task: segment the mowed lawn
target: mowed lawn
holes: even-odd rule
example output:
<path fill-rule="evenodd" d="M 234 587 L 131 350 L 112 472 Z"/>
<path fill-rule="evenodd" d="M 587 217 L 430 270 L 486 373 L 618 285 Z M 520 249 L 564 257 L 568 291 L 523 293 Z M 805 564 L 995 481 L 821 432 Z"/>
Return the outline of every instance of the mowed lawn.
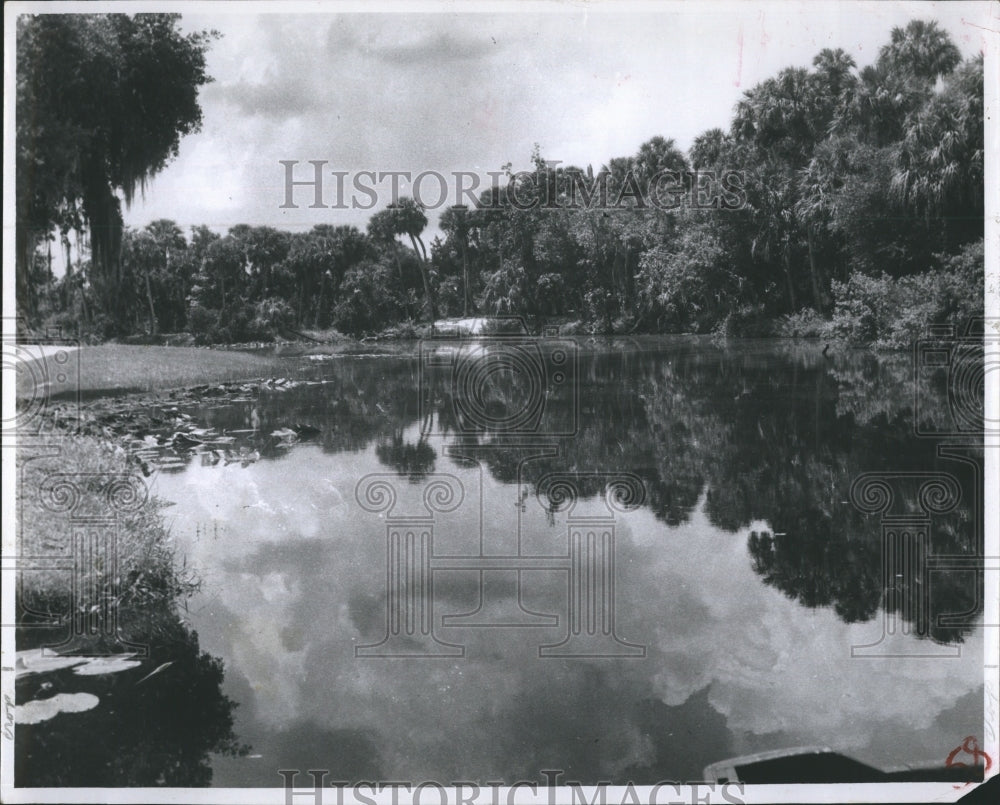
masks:
<path fill-rule="evenodd" d="M 106 393 L 140 392 L 250 379 L 272 375 L 279 372 L 280 358 L 238 351 L 180 347 L 106 344 L 63 350 L 46 349 L 45 354 L 25 348 L 19 354 L 30 359 L 18 361 L 17 396 L 22 399 L 42 396 L 53 398 L 73 395 L 78 391 L 90 397 Z"/>

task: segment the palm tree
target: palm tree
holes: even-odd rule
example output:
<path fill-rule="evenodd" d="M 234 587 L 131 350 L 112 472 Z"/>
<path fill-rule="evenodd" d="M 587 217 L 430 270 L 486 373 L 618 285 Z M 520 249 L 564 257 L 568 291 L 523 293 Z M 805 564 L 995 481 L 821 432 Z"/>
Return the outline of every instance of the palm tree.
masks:
<path fill-rule="evenodd" d="M 436 320 L 438 316 L 436 301 L 431 281 L 426 248 L 420 235 L 427 226 L 428 221 L 422 207 L 411 197 L 403 197 L 383 210 L 373 215 L 368 224 L 369 233 L 374 239 L 386 242 L 404 234 L 409 237 L 421 274 L 427 308 L 432 321 Z M 397 270 L 402 271 L 397 258 Z"/>
<path fill-rule="evenodd" d="M 875 64 L 862 69 L 849 105 L 851 122 L 858 124 L 871 144 L 885 147 L 905 137 L 908 117 L 921 109 L 933 96 L 936 81 L 952 72 L 961 60 L 960 53 L 948 36 L 936 23 L 914 20 L 904 28 L 893 28 L 891 42 L 883 47 Z"/>
<path fill-rule="evenodd" d="M 674 140 L 656 136 L 641 145 L 637 154 L 632 161 L 632 167 L 640 180 L 642 189 L 645 190 L 650 180 L 659 173 L 665 171 L 683 172 L 688 168 L 687 161 L 682 152 L 677 148 Z"/>
<path fill-rule="evenodd" d="M 892 30 L 890 43 L 880 48 L 879 63 L 885 63 L 907 76 L 920 80 L 929 85 L 933 85 L 937 78 L 949 74 L 957 67 L 961 60 L 960 52 L 951 40 L 949 35 L 935 21 L 913 20 L 904 28 L 897 27 Z"/>
<path fill-rule="evenodd" d="M 852 149 L 856 147 L 856 141 L 848 137 L 832 137 L 823 141 L 816 149 L 808 165 L 799 172 L 798 184 L 799 196 L 794 208 L 795 214 L 806 230 L 807 246 L 813 296 L 817 311 L 828 310 L 827 277 L 820 266 L 817 257 L 817 241 L 828 228 L 836 213 L 838 194 L 849 171 L 848 157 Z"/>
<path fill-rule="evenodd" d="M 691 167 L 696 170 L 709 168 L 717 165 L 728 144 L 729 137 L 719 128 L 712 128 L 695 137 L 689 152 Z"/>
<path fill-rule="evenodd" d="M 463 316 L 469 316 L 474 307 L 471 295 L 470 277 L 468 259 L 468 245 L 470 226 L 470 217 L 467 205 L 455 205 L 445 210 L 439 222 L 442 230 L 458 241 L 463 267 Z"/>
<path fill-rule="evenodd" d="M 935 95 L 923 106 L 907 117 L 904 137 L 894 148 L 894 169 L 890 191 L 899 205 L 923 217 L 929 225 L 933 219 L 941 220 L 943 246 L 950 246 L 949 219 L 972 220 L 981 218 L 984 168 L 983 101 L 983 61 L 981 55 L 965 63 L 950 76 L 943 91 Z"/>
<path fill-rule="evenodd" d="M 813 82 L 817 93 L 824 107 L 824 117 L 823 124 L 828 131 L 837 131 L 845 121 L 851 100 L 854 94 L 858 80 L 852 71 L 857 67 L 854 59 L 842 49 L 827 49 L 822 50 L 813 60 Z"/>
<path fill-rule="evenodd" d="M 795 216 L 795 205 L 799 197 L 798 174 L 809 162 L 816 146 L 825 136 L 830 105 L 820 93 L 821 83 L 809 72 L 800 68 L 785 68 L 774 78 L 767 80 L 747 91 L 738 103 L 731 131 L 732 140 L 745 163 L 756 167 L 755 175 L 748 176 L 748 211 L 759 228 L 752 244 L 752 253 L 770 264 L 776 256 L 785 279 L 790 310 L 797 310 L 796 284 L 792 269 L 792 253 L 801 241 L 800 225 Z M 814 296 L 818 298 L 817 283 L 814 278 Z"/>

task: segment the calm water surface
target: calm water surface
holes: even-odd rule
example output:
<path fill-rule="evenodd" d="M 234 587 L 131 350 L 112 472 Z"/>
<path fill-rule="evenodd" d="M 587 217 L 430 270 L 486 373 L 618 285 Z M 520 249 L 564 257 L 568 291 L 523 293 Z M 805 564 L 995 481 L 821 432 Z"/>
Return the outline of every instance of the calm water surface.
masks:
<path fill-rule="evenodd" d="M 926 578 L 905 567 L 884 588 L 880 521 L 851 503 L 851 482 L 864 473 L 950 473 L 964 497 L 954 510 L 931 520 L 932 553 L 963 554 L 977 551 L 973 449 L 938 458 L 937 441 L 913 436 L 914 396 L 909 358 L 846 352 L 824 357 L 816 346 L 639 339 L 571 343 L 561 351 L 508 350 L 494 373 L 472 352 L 289 361 L 289 376 L 313 381 L 240 402 L 188 409 L 197 422 L 236 439 L 228 446 L 187 452 L 153 480 L 176 540 L 204 581 L 186 616 L 205 650 L 225 661 L 224 693 L 239 704 L 234 731 L 251 748 L 248 757 L 213 757 L 213 786 L 279 786 L 278 769 L 329 769 L 331 780 L 539 780 L 541 769 L 562 769 L 570 780 L 695 780 L 707 764 L 734 755 L 803 744 L 830 746 L 874 765 L 941 760 L 982 722 L 982 647 L 974 573 L 933 573 L 934 594 L 924 596 Z M 919 477 L 895 479 L 893 511 L 919 512 Z M 398 586 L 387 569 L 388 529 L 401 531 Z M 948 401 L 931 388 L 920 405 L 945 411 Z M 883 638 L 886 608 L 896 613 L 897 634 Z M 437 488 L 437 511 L 423 504 Z M 559 497 L 557 480 L 577 495 Z M 434 588 L 418 586 L 421 567 Z"/>

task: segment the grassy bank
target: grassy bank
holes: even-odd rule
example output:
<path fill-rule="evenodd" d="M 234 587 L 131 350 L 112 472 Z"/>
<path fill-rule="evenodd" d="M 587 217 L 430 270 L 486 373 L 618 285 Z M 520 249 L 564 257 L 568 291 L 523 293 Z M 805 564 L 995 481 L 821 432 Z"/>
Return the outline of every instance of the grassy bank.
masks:
<path fill-rule="evenodd" d="M 230 350 L 218 350 L 187 347 L 147 346 L 104 344 L 48 355 L 44 359 L 44 367 L 36 364 L 18 368 L 18 397 L 24 397 L 38 392 L 36 387 L 42 377 L 47 384 L 46 394 L 55 397 L 79 391 L 89 396 L 98 396 L 103 393 L 143 392 L 203 384 L 245 380 L 272 374 L 280 362 L 275 356 Z"/>
<path fill-rule="evenodd" d="M 148 391 L 192 385 L 244 380 L 268 374 L 278 363 L 272 356 L 242 352 L 179 347 L 131 346 L 116 344 L 82 347 L 79 358 L 79 382 L 81 391 L 95 393 L 107 390 L 132 391 Z"/>
<path fill-rule="evenodd" d="M 279 375 L 287 372 L 287 359 L 309 355 L 340 355 L 382 353 L 389 354 L 411 351 L 409 346 L 392 343 L 374 345 L 355 341 L 346 341 L 336 344 L 319 344 L 304 342 L 279 344 L 267 351 L 251 352 L 235 349 L 109 344 L 86 346 L 61 352 L 52 347 L 43 357 L 28 352 L 36 358 L 18 366 L 17 378 L 17 398 L 38 397 L 58 398 L 80 393 L 89 398 L 115 394 L 151 392 L 210 384 L 232 383 Z"/>
<path fill-rule="evenodd" d="M 135 468 L 130 465 L 123 449 L 107 441 L 88 436 L 62 434 L 59 454 L 41 458 L 18 457 L 19 482 L 16 497 L 16 516 L 21 554 L 39 557 L 73 556 L 71 517 L 109 515 L 109 485 L 123 476 L 131 476 L 142 493 L 133 505 L 118 513 L 118 537 L 113 566 L 96 551 L 94 560 L 85 565 L 84 589 L 114 596 L 123 633 L 143 630 L 139 622 L 144 611 L 170 604 L 178 597 L 195 591 L 196 582 L 177 555 L 161 514 L 163 503 L 155 498 L 144 499 L 144 485 Z M 82 611 L 83 603 L 72 600 L 71 571 L 49 567 L 24 570 L 19 606 L 27 607 L 38 618 L 58 617 L 61 621 Z M 53 475 L 68 475 L 68 487 L 53 488 Z M 60 503 L 67 503 L 76 500 L 70 511 L 60 510 Z M 92 596 L 85 596 L 93 608 Z"/>

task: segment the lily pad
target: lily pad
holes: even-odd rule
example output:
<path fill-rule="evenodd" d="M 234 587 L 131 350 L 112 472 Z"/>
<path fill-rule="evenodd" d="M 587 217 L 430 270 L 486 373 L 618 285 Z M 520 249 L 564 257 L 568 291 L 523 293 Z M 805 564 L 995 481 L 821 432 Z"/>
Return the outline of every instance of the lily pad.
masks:
<path fill-rule="evenodd" d="M 45 673 L 56 671 L 86 662 L 88 658 L 80 656 L 62 655 L 51 653 L 44 653 L 44 649 L 39 648 L 16 653 L 16 676 L 21 676 L 39 673 Z"/>
<path fill-rule="evenodd" d="M 130 655 L 120 655 L 118 656 L 94 658 L 74 669 L 74 674 L 86 676 L 116 673 L 141 666 L 141 661 L 129 659 Z"/>
<path fill-rule="evenodd" d="M 62 712 L 70 713 L 87 711 L 97 707 L 100 698 L 90 693 L 60 693 L 50 698 L 30 701 L 22 705 L 15 706 L 15 723 L 19 725 L 37 724 L 51 719 Z"/>

